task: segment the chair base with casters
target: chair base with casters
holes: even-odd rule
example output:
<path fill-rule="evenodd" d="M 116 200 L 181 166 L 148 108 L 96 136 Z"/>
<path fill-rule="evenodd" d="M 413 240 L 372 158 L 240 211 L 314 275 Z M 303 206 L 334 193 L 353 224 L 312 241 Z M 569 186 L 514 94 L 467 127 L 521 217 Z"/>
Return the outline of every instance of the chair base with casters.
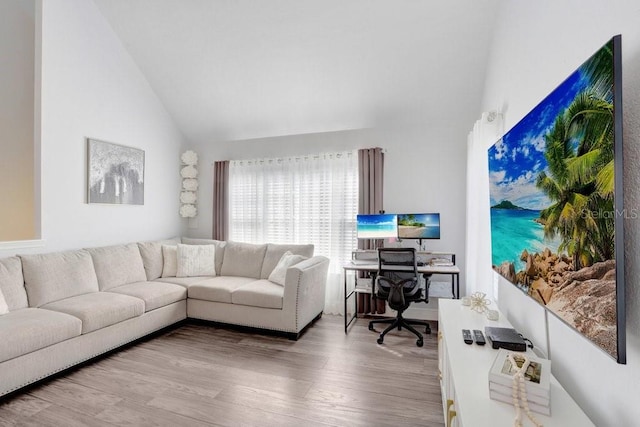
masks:
<path fill-rule="evenodd" d="M 418 337 L 416 344 L 418 347 L 422 347 L 424 343 L 422 334 L 416 330 L 413 326 L 424 326 L 426 335 L 431 333 L 430 325 L 427 321 L 413 320 L 408 320 L 403 317 L 402 312 L 398 312 L 398 314 L 395 318 L 374 320 L 369 322 L 369 330 L 374 331 L 374 324 L 390 324 L 379 336 L 377 340 L 377 344 L 383 344 L 385 335 L 392 330 L 396 328 L 401 331 L 403 327 Z"/>

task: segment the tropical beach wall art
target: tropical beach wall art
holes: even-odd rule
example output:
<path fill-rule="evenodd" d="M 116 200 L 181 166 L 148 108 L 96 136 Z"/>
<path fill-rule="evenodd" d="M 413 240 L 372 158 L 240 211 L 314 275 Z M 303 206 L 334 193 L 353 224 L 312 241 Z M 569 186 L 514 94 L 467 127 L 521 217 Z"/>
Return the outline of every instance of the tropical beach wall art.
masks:
<path fill-rule="evenodd" d="M 595 53 L 497 142 L 488 150 L 491 212 L 491 237 L 492 263 L 494 270 L 594 343 L 620 363 L 626 363 L 624 295 L 623 218 L 626 214 L 622 202 L 622 136 L 620 36 L 616 36 Z"/>

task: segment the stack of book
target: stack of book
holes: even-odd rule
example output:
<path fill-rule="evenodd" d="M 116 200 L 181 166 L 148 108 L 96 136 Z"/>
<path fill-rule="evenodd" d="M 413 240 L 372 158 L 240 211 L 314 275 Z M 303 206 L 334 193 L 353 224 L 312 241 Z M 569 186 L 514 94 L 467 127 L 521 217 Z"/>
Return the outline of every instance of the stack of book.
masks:
<path fill-rule="evenodd" d="M 514 404 L 514 374 L 522 367 L 525 355 L 531 362 L 524 375 L 527 405 L 531 411 L 550 416 L 550 361 L 537 357 L 530 353 L 523 353 L 500 349 L 489 373 L 489 384 L 490 398 L 510 404 Z M 513 366 L 508 356 L 512 354 L 517 366 Z M 519 393 L 520 387 L 518 382 L 515 386 Z M 520 401 L 519 406 L 525 406 Z"/>

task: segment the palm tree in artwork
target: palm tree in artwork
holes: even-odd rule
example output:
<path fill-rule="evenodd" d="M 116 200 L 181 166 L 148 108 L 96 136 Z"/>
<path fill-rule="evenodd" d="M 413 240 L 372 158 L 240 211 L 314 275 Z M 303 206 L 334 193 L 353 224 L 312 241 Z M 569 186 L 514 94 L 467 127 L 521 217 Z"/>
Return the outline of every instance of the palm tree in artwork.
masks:
<path fill-rule="evenodd" d="M 552 238 L 559 234 L 561 240 L 560 251 L 566 251 L 569 255 L 573 256 L 575 269 L 591 264 L 592 258 L 587 248 L 586 234 L 596 228 L 593 216 L 584 214 L 588 211 L 588 195 L 592 190 L 589 186 L 582 185 L 580 181 L 567 166 L 567 160 L 575 157 L 575 152 L 570 139 L 566 137 L 567 133 L 566 115 L 557 118 L 554 127 L 546 136 L 546 149 L 545 156 L 549 165 L 549 175 L 543 171 L 538 176 L 536 185 L 552 200 L 552 205 L 541 211 L 540 216 L 544 224 L 545 237 Z"/>
<path fill-rule="evenodd" d="M 581 70 L 590 80 L 589 88 L 578 94 L 566 110 L 556 118 L 553 128 L 547 133 L 545 157 L 549 166 L 549 174 L 542 172 L 538 175 L 536 184 L 552 200 L 552 205 L 540 212 L 540 216 L 545 225 L 544 230 L 546 237 L 560 236 L 562 241 L 559 250 L 565 250 L 573 257 L 575 269 L 600 261 L 614 258 L 614 224 L 613 197 L 614 193 L 613 136 L 614 128 L 612 94 L 612 63 L 610 49 L 603 49 Z"/>

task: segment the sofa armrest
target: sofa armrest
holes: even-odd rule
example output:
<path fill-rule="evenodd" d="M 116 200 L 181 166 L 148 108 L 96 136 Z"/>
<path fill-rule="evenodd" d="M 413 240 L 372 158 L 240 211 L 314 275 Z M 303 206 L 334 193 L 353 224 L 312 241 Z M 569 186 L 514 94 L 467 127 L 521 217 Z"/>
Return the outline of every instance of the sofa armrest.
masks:
<path fill-rule="evenodd" d="M 287 312 L 295 314 L 296 328 L 298 332 L 303 328 L 324 310 L 326 282 L 330 260 L 323 256 L 314 256 L 291 267 L 287 270 L 284 287 L 283 306 L 283 310 Z"/>

